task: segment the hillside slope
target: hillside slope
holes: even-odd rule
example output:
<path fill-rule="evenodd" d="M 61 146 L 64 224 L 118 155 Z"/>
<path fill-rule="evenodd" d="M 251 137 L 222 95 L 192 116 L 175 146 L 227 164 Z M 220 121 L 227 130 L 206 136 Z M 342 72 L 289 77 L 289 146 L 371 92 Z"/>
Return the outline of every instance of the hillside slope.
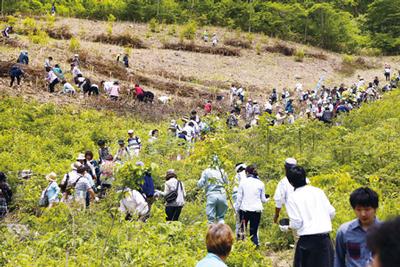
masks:
<path fill-rule="evenodd" d="M 94 110 L 83 110 L 75 105 L 62 107 L 51 104 L 41 104 L 16 98 L 2 97 L 0 104 L 0 169 L 7 171 L 11 185 L 16 192 L 11 214 L 0 227 L 3 238 L 1 244 L 0 264 L 6 266 L 58 266 L 62 264 L 76 266 L 193 266 L 204 254 L 204 235 L 206 228 L 206 219 L 204 209 L 204 193 L 195 187 L 201 172 L 209 163 L 210 156 L 216 152 L 233 182 L 234 164 L 240 161 L 257 164 L 261 179 L 267 184 L 267 193 L 272 194 L 279 179 L 283 173 L 282 163 L 286 157 L 293 156 L 306 168 L 312 184 L 323 189 L 336 209 L 334 229 L 354 216 L 348 202 L 349 193 L 356 187 L 367 185 L 378 191 L 381 201 L 378 215 L 381 220 L 400 213 L 399 177 L 400 173 L 397 163 L 400 159 L 399 119 L 400 115 L 400 92 L 396 91 L 386 95 L 383 100 L 365 106 L 347 116 L 338 118 L 339 127 L 329 127 L 317 122 L 298 121 L 295 125 L 271 127 L 262 121 L 261 126 L 248 130 L 231 131 L 225 128 L 224 121 L 212 117 L 208 118 L 218 131 L 208 136 L 206 140 L 196 144 L 190 156 L 180 161 L 173 160 L 179 152 L 184 154 L 184 148 L 176 145 L 175 140 L 167 135 L 168 123 L 154 124 L 143 123 L 128 117 L 119 117 L 111 112 L 98 112 Z M 144 141 L 149 129 L 160 128 L 160 140 L 151 145 L 145 141 L 143 152 L 139 158 L 148 166 L 155 162 L 158 166 L 152 170 L 158 188 L 162 185 L 165 171 L 173 167 L 185 184 L 188 195 L 179 223 L 164 224 L 163 204 L 160 200 L 153 206 L 152 215 L 146 224 L 125 221 L 116 209 L 119 195 L 114 192 L 85 212 L 62 204 L 51 210 L 38 209 L 37 202 L 41 191 L 47 185 L 43 175 L 53 170 L 60 176 L 68 171 L 71 163 L 77 154 L 88 149 L 95 151 L 95 142 L 102 138 L 109 140 L 112 151 L 116 151 L 116 140 L 125 137 L 128 128 L 134 128 Z M 235 243 L 234 250 L 228 260 L 228 266 L 281 266 L 281 262 L 290 262 L 291 252 L 284 251 L 291 242 L 291 235 L 279 232 L 278 227 L 272 224 L 274 204 L 271 200 L 265 207 L 262 217 L 260 233 L 261 245 L 259 250 L 255 250 L 250 243 Z M 17 172 L 30 167 L 36 174 L 31 180 L 17 179 Z M 121 171 L 117 176 L 116 187 L 130 179 Z M 234 227 L 234 215 L 231 208 L 227 215 L 226 222 Z M 9 230 L 11 224 L 19 231 Z"/>
<path fill-rule="evenodd" d="M 19 49 L 15 49 L 15 45 L 1 44 L 0 55 L 3 61 L 14 61 L 22 49 L 29 50 L 32 66 L 38 70 L 42 68 L 44 59 L 49 56 L 54 57 L 54 63 L 59 63 L 64 71 L 69 71 L 68 59 L 77 51 L 91 62 L 81 69 L 93 81 L 98 83 L 102 80 L 117 79 L 121 80 L 124 91 L 138 81 L 145 89 L 153 91 L 157 97 L 164 95 L 170 96 L 177 103 L 185 102 L 186 111 L 192 108 L 201 106 L 206 99 L 215 99 L 217 94 L 227 95 L 231 84 L 243 85 L 249 97 L 264 102 L 272 88 L 293 90 L 296 83 L 300 81 L 306 89 L 313 89 L 321 77 L 327 87 L 343 83 L 349 86 L 358 80 L 357 75 L 363 76 L 367 80 L 371 80 L 376 76 L 383 80 L 383 64 L 391 64 L 394 73 L 400 68 L 398 57 L 363 57 L 360 61 L 356 61 L 356 56 L 352 57 L 353 65 L 345 70 L 349 73 L 344 75 L 341 55 L 322 50 L 293 43 L 284 42 L 261 35 L 250 35 L 221 28 L 207 27 L 208 31 L 217 33 L 220 49 L 237 49 L 241 56 L 226 56 L 203 53 L 162 49 L 165 44 L 178 43 L 181 27 L 174 25 L 161 25 L 158 32 L 151 32 L 149 26 L 144 24 L 115 23 L 112 29 L 112 35 L 118 37 L 126 35 L 135 36 L 148 48 L 141 49 L 131 48 L 131 67 L 126 71 L 115 63 L 116 56 L 126 50 L 124 46 L 108 44 L 103 42 L 95 42 L 100 35 L 106 35 L 109 28 L 107 22 L 96 22 L 87 20 L 66 18 L 57 18 L 55 22 L 50 22 L 43 18 L 39 18 L 34 26 L 53 33 L 66 32 L 80 40 L 80 48 L 74 52 L 70 50 L 70 38 L 56 40 L 51 38 L 47 44 L 33 44 L 31 39 L 24 35 L 13 36 L 18 41 Z M 0 90 L 7 93 L 28 95 L 42 101 L 75 102 L 80 100 L 57 97 L 52 97 L 46 94 L 42 77 L 35 77 L 35 82 L 23 85 L 19 91 L 8 88 L 6 79 L 0 77 Z M 295 56 L 288 56 L 278 53 L 267 52 L 268 48 L 275 49 L 277 44 L 306 53 L 302 63 L 295 61 Z M 250 49 L 234 48 L 224 45 L 227 40 L 241 40 L 250 44 Z M 203 47 L 210 47 L 211 43 L 204 43 L 201 39 L 202 28 L 196 31 L 196 37 L 192 44 Z M 23 23 L 23 19 L 18 19 L 16 26 L 17 32 L 24 34 L 29 30 Z M 307 57 L 307 53 L 319 57 L 324 58 Z M 133 103 L 128 109 L 136 109 Z M 175 104 L 173 108 L 181 107 L 181 104 Z M 98 102 L 90 106 L 99 107 Z M 5 77 L 8 70 L 2 70 Z"/>

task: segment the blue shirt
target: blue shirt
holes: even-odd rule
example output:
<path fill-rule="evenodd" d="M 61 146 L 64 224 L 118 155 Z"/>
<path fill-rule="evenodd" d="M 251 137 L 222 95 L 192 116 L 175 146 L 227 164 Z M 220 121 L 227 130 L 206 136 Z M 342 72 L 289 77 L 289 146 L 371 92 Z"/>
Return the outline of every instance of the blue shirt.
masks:
<path fill-rule="evenodd" d="M 199 188 L 205 188 L 206 196 L 207 196 L 212 193 L 216 193 L 225 194 L 224 184 L 228 184 L 227 177 L 227 176 L 223 169 L 220 169 L 208 168 L 202 172 L 201 177 L 197 184 Z"/>
<path fill-rule="evenodd" d="M 349 222 L 342 224 L 339 229 L 336 236 L 336 251 L 335 256 L 334 267 L 363 267 L 368 266 L 372 259 L 372 255 L 371 251 L 367 247 L 366 242 L 366 238 L 367 232 L 362 228 L 358 219 L 356 219 Z M 376 218 L 374 224 L 378 224 L 379 222 Z"/>
<path fill-rule="evenodd" d="M 47 190 L 47 196 L 50 202 L 52 201 L 56 201 L 58 198 L 59 192 L 60 194 L 60 189 L 56 182 L 53 181 L 48 187 Z"/>
<path fill-rule="evenodd" d="M 196 267 L 227 267 L 227 265 L 223 262 L 221 258 L 216 255 L 212 253 L 208 253 L 205 257 L 196 264 Z"/>

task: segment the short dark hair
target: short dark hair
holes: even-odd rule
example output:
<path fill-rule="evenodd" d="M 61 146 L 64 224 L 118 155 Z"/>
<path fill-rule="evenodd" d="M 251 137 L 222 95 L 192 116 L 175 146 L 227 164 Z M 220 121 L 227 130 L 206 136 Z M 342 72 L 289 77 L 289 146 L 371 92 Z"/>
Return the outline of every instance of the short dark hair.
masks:
<path fill-rule="evenodd" d="M 354 210 L 356 206 L 371 207 L 375 209 L 378 208 L 379 204 L 378 205 L 379 199 L 378 194 L 373 190 L 367 187 L 360 187 L 352 192 L 350 196 L 350 204 Z"/>
<path fill-rule="evenodd" d="M 295 166 L 287 170 L 287 173 L 286 174 L 289 182 L 293 185 L 294 188 L 298 188 L 303 186 L 306 185 L 306 172 L 303 167 L 299 166 Z"/>
<path fill-rule="evenodd" d="M 94 157 L 93 152 L 88 150 L 88 151 L 85 152 L 85 157 L 90 156 L 93 160 Z"/>
<path fill-rule="evenodd" d="M 0 172 L 0 182 L 6 182 L 7 178 L 5 174 L 3 173 L 5 172 Z"/>
<path fill-rule="evenodd" d="M 253 163 L 252 165 L 247 166 L 245 170 L 247 174 L 252 174 L 250 175 L 258 176 L 258 171 L 257 173 L 256 167 Z"/>
<path fill-rule="evenodd" d="M 206 237 L 206 241 L 207 251 L 216 255 L 221 256 L 228 256 L 231 250 L 233 242 L 233 234 L 231 228 L 227 224 L 219 223 L 217 224 L 213 224 L 209 226 L 208 231 Z"/>
<path fill-rule="evenodd" d="M 367 237 L 367 247 L 371 250 L 373 254 L 378 254 L 380 266 L 385 267 L 389 267 L 400 266 L 400 230 L 400 216 L 398 216 L 391 220 L 385 222 L 373 228 L 368 232 Z"/>

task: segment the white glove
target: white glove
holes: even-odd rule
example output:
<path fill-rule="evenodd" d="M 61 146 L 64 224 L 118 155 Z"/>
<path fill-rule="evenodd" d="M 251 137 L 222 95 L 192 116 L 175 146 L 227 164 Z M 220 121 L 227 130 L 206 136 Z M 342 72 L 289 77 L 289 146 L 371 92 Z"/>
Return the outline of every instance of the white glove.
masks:
<path fill-rule="evenodd" d="M 284 226 L 280 225 L 279 226 L 280 231 L 284 232 L 288 232 L 289 230 L 289 226 L 287 225 Z"/>
<path fill-rule="evenodd" d="M 94 202 L 99 202 L 99 198 L 96 196 L 94 200 L 96 201 Z"/>

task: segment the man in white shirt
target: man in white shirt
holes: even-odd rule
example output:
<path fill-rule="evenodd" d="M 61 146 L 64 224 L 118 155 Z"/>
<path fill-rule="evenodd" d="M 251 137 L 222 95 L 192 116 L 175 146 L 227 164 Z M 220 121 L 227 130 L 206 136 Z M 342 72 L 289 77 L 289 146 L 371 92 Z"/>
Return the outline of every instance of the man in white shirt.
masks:
<path fill-rule="evenodd" d="M 290 194 L 286 206 L 287 212 L 290 220 L 289 227 L 296 230 L 300 238 L 296 247 L 293 267 L 333 267 L 334 253 L 332 243 L 328 233 L 332 231 L 332 225 L 331 221 L 335 215 L 335 210 L 322 190 L 306 184 L 306 172 L 302 167 L 296 166 L 289 169 L 287 173 L 287 177 L 290 183 L 294 188 L 294 192 Z"/>
<path fill-rule="evenodd" d="M 294 192 L 294 188 L 293 187 L 289 182 L 286 176 L 280 180 L 276 188 L 274 196 L 275 206 L 275 210 L 274 223 L 277 223 L 279 218 L 280 212 L 282 208 L 283 205 L 286 205 L 289 195 Z M 284 165 L 285 169 L 285 174 L 287 175 L 288 170 L 293 167 L 297 165 L 297 163 L 296 159 L 292 158 L 287 158 L 285 161 Z"/>

